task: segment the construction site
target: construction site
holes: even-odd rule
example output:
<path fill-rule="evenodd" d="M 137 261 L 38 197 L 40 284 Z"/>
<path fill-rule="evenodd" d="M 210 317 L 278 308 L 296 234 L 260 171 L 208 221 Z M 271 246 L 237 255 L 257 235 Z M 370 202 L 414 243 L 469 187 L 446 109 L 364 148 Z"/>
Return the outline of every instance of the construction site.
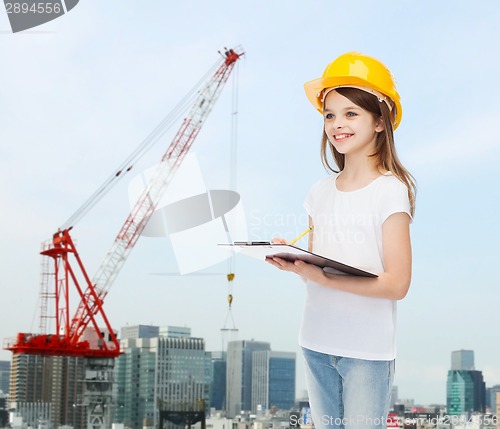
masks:
<path fill-rule="evenodd" d="M 150 371 L 151 406 L 139 421 L 131 417 L 124 422 L 124 413 L 131 404 L 124 399 L 129 388 L 119 393 L 115 381 L 116 377 L 127 377 L 116 363 L 119 358 L 135 358 L 125 354 L 121 340 L 135 343 L 133 339 L 120 339 L 118 329 L 106 315 L 106 296 L 131 252 L 157 208 L 158 204 L 196 139 L 237 63 L 244 54 L 242 48 L 226 49 L 218 53 L 218 61 L 167 117 L 82 205 L 41 247 L 41 276 L 39 290 L 39 324 L 37 332 L 22 332 L 4 341 L 4 349 L 12 351 L 9 406 L 3 406 L 10 411 L 9 426 L 13 428 L 65 429 L 69 428 L 78 429 L 163 428 L 172 425 L 190 426 L 197 423 L 204 429 L 206 416 L 210 406 L 207 401 L 208 385 L 206 378 L 205 346 L 202 339 L 193 339 L 185 332 L 169 333 L 155 346 L 165 350 L 185 349 L 199 350 L 201 377 L 191 374 L 189 383 L 168 381 L 169 388 L 159 389 L 152 369 L 155 363 L 143 363 L 144 371 Z M 94 275 L 88 272 L 85 263 L 85 255 L 80 255 L 73 239 L 73 232 L 77 233 L 77 224 L 107 193 L 114 185 L 131 171 L 138 160 L 157 142 L 165 144 L 164 135 L 169 128 L 180 121 L 180 126 L 164 152 L 154 172 L 123 223 L 115 239 Z M 236 274 L 228 271 L 228 313 L 223 331 L 230 332 L 236 330 L 232 323 L 231 305 L 233 297 L 231 287 Z M 78 237 L 82 242 L 86 237 Z"/>

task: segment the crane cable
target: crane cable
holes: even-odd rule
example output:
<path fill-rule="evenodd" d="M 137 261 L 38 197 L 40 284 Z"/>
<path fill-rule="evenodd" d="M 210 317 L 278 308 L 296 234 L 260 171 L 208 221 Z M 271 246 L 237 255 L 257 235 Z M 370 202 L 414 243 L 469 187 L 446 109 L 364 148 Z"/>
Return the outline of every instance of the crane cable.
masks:
<path fill-rule="evenodd" d="M 223 60 L 218 59 L 205 74 L 192 88 L 160 123 L 140 144 L 114 171 L 94 193 L 76 211 L 61 227 L 62 230 L 72 227 L 88 213 L 133 167 L 160 139 L 187 111 L 193 103 L 199 92 L 202 85 L 215 71 L 220 65 Z"/>
<path fill-rule="evenodd" d="M 229 189 L 235 191 L 236 187 L 237 142 L 238 114 L 239 71 L 239 64 L 236 65 L 232 78 L 233 85 L 232 89 L 231 126 L 230 149 L 230 166 Z M 228 290 L 227 300 L 228 302 L 228 310 L 222 331 L 228 331 L 235 332 L 238 330 L 235 325 L 234 319 L 232 315 L 233 291 L 233 284 L 235 277 L 235 255 L 234 251 L 228 260 L 227 286 Z M 231 327 L 227 327 L 229 318 L 231 322 Z M 229 239 L 230 238 L 230 234 L 228 230 Z"/>

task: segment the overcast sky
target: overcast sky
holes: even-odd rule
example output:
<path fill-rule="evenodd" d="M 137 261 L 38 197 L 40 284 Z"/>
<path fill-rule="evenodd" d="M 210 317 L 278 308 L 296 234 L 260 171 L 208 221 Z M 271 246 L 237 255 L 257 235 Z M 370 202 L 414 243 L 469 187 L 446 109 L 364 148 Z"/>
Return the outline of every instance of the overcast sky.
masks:
<path fill-rule="evenodd" d="M 496 0 L 446 2 L 391 0 L 320 0 L 273 2 L 257 0 L 247 3 L 230 1 L 152 2 L 125 0 L 82 0 L 69 14 L 33 30 L 11 35 L 6 13 L 0 13 L 0 74 L 1 198 L 0 248 L 2 299 L 0 338 L 12 337 L 18 332 L 35 330 L 39 277 L 39 248 L 135 148 L 217 60 L 219 49 L 241 45 L 246 53 L 238 68 L 239 103 L 237 165 L 230 163 L 231 81 L 227 86 L 191 151 L 196 154 L 207 189 L 228 189 L 231 168 L 237 168 L 237 190 L 241 195 L 250 237 L 263 240 L 278 235 L 292 238 L 307 226 L 302 202 L 311 184 L 326 174 L 318 157 L 322 118 L 309 104 L 303 92 L 303 82 L 319 77 L 328 63 L 343 52 L 357 50 L 381 59 L 395 74 L 403 106 L 403 119 L 395 137 L 401 159 L 418 181 L 417 210 L 413 227 L 414 273 L 410 294 L 399 304 L 397 378 L 400 398 L 413 398 L 420 403 L 446 403 L 446 376 L 452 350 L 474 349 L 477 369 L 482 370 L 487 386 L 500 384 L 499 301 L 497 269 L 500 243 L 498 172 L 500 141 L 498 135 L 500 58 L 498 54 L 500 5 Z M 221 349 L 221 330 L 227 315 L 227 263 L 221 263 L 191 276 L 165 275 L 178 271 L 170 240 L 141 237 L 105 301 L 107 313 L 114 327 L 139 324 L 191 326 L 193 336 L 205 337 L 208 351 Z M 305 288 L 299 279 L 239 254 L 235 262 L 233 317 L 239 331 L 238 338 L 270 341 L 273 350 L 300 352 L 296 342 Z M 92 276 L 128 213 L 128 185 L 132 176 L 115 188 L 73 231 L 81 256 Z M 169 135 L 136 172 L 153 164 L 174 135 Z M 302 362 L 298 362 L 298 394 L 305 387 Z M 0 359 L 10 359 L 10 352 L 0 351 Z"/>

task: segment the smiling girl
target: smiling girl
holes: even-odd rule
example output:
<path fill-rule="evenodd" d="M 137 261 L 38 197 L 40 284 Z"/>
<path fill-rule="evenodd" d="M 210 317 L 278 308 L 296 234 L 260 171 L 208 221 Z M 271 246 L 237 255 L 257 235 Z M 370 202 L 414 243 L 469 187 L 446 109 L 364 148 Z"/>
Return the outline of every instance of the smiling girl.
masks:
<path fill-rule="evenodd" d="M 291 263 L 279 258 L 267 259 L 271 264 L 282 270 L 294 272 L 306 280 L 307 294 L 299 340 L 306 361 L 306 378 L 313 420 L 316 428 L 384 428 L 386 424 L 395 363 L 396 302 L 406 296 L 410 285 L 412 259 L 409 227 L 414 213 L 416 187 L 414 180 L 398 159 L 395 148 L 393 132 L 401 122 L 402 112 L 399 95 L 390 71 L 379 61 L 363 54 L 351 52 L 341 56 L 328 65 L 321 78 L 305 83 L 305 89 L 309 100 L 324 117 L 324 131 L 321 147 L 321 158 L 324 165 L 332 174 L 313 185 L 305 201 L 305 207 L 314 230 L 309 237 L 308 250 L 379 275 L 375 278 L 338 275 L 302 261 Z M 274 239 L 278 243 L 286 243 L 285 239 Z"/>

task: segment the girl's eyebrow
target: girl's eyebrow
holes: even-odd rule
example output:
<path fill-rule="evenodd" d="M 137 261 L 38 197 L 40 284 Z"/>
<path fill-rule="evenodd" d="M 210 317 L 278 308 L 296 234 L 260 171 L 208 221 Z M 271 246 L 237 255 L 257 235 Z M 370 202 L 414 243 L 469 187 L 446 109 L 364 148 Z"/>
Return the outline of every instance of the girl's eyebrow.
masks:
<path fill-rule="evenodd" d="M 356 109 L 360 110 L 361 108 L 361 107 L 354 105 L 353 106 L 349 106 L 339 110 L 344 110 L 344 111 Z M 325 111 L 323 112 L 332 112 L 332 110 L 325 107 L 323 110 Z"/>

